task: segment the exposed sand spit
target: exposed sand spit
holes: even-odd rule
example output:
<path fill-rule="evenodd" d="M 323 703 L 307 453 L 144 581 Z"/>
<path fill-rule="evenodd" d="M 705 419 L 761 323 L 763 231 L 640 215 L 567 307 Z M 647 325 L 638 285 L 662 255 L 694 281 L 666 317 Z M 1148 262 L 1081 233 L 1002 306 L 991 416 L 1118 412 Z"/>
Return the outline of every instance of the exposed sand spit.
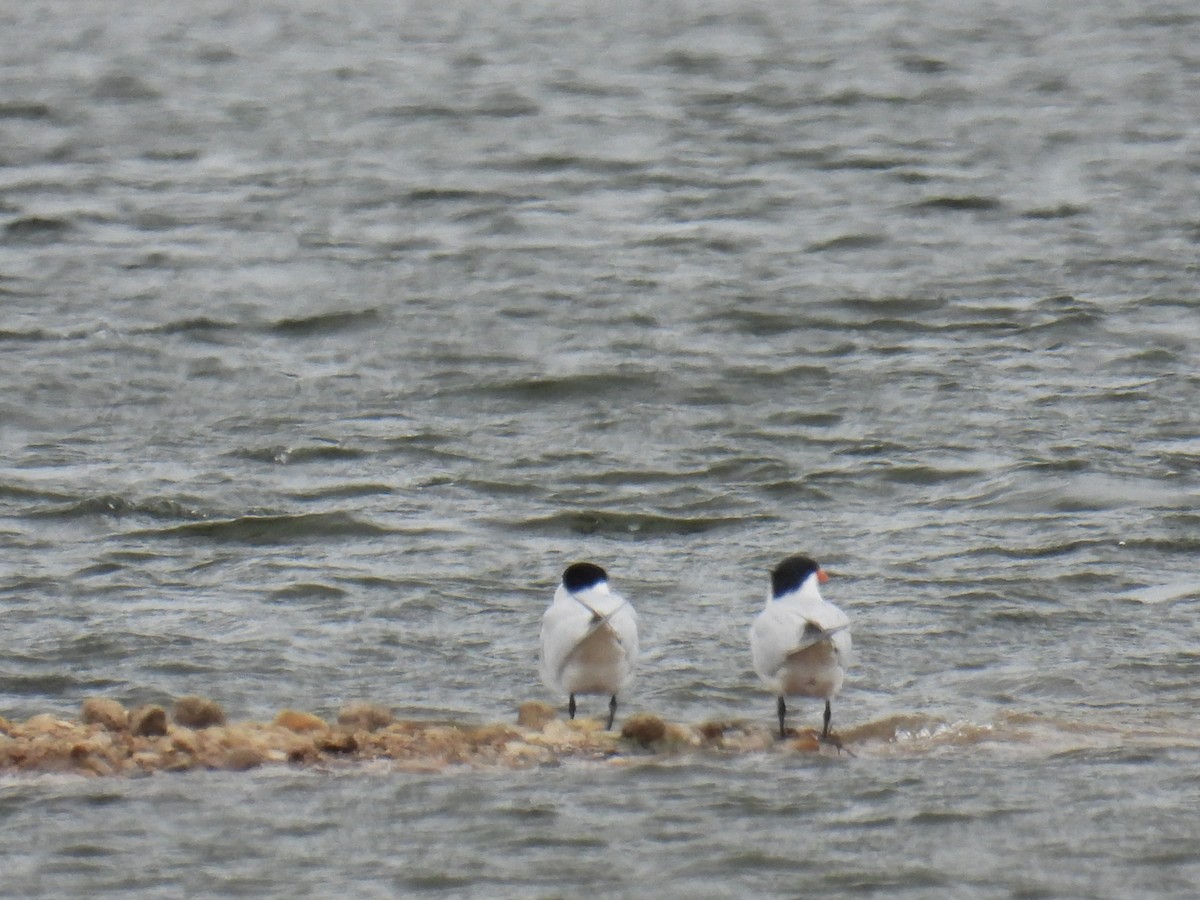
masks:
<path fill-rule="evenodd" d="M 71 772 L 93 776 L 130 775 L 208 769 L 241 771 L 271 765 L 334 767 L 358 762 L 387 761 L 400 770 L 434 771 L 457 765 L 481 767 L 528 767 L 575 759 L 619 761 L 653 754 L 705 749 L 718 752 L 759 752 L 777 748 L 838 753 L 836 748 L 819 747 L 814 735 L 803 731 L 790 741 L 776 742 L 767 726 L 712 722 L 697 726 L 671 723 L 649 713 L 633 714 L 618 731 L 604 731 L 599 719 L 565 720 L 555 708 L 535 700 L 521 705 L 515 724 L 468 725 L 433 721 L 396 720 L 387 708 L 369 703 L 347 704 L 332 723 L 310 712 L 283 709 L 271 722 L 228 722 L 221 706 L 210 699 L 182 697 L 170 713 L 160 705 L 128 709 L 110 698 L 86 699 L 75 721 L 41 713 L 21 723 L 0 718 L 0 773 Z"/>

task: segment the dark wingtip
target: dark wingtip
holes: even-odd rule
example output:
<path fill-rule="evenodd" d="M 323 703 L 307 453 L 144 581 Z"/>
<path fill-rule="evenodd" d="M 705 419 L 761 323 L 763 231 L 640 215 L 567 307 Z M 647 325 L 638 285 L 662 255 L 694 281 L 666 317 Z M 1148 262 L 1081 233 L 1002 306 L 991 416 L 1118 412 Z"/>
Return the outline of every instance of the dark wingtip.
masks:
<path fill-rule="evenodd" d="M 820 566 L 816 561 L 808 557 L 800 555 L 794 555 L 788 557 L 778 564 L 771 573 L 772 585 L 772 596 L 777 598 L 798 589 L 811 574 L 820 571 Z"/>
<path fill-rule="evenodd" d="M 568 591 L 575 592 L 581 591 L 607 581 L 607 573 L 601 566 L 588 562 L 578 562 L 567 567 L 562 576 L 562 582 Z"/>

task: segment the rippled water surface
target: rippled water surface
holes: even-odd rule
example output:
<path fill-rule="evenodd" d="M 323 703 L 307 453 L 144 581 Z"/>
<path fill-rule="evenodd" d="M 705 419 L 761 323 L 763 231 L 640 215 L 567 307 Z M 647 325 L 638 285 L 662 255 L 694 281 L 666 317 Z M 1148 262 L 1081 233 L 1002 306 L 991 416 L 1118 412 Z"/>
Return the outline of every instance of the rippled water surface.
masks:
<path fill-rule="evenodd" d="M 825 594 L 852 616 L 858 660 L 834 706 L 834 725 L 864 739 L 853 759 L 776 753 L 579 763 L 535 771 L 201 773 L 136 780 L 12 777 L 0 783 L 2 896 L 681 896 L 1192 897 L 1200 880 L 1199 788 L 1200 314 L 1197 303 L 1200 17 L 1190 4 L 713 3 L 579 4 L 234 4 L 221 0 L 172 6 L 30 2 L 0 13 L 0 716 L 73 715 L 87 695 L 161 704 L 194 692 L 219 699 L 234 719 L 264 719 L 289 706 L 331 715 L 348 699 L 374 699 L 409 717 L 510 721 L 519 701 L 546 697 L 535 676 L 537 623 L 564 565 L 582 557 L 602 563 L 642 617 L 643 670 L 622 706 L 692 723 L 719 716 L 770 723 L 774 707 L 751 673 L 746 632 L 780 556 L 805 550 L 836 573 Z M 796 704 L 797 722 L 818 722 L 816 704 Z"/>

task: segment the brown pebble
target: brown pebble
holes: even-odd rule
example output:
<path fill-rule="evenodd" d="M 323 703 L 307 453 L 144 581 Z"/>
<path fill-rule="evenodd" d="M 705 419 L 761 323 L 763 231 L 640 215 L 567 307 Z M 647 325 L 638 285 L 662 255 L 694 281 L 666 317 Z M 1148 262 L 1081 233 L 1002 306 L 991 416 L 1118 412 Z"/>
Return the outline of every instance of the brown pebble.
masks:
<path fill-rule="evenodd" d="M 672 747 L 699 746 L 703 743 L 698 732 L 692 727 L 676 723 L 667 723 L 665 729 L 663 740 L 667 745 Z"/>
<path fill-rule="evenodd" d="M 136 736 L 160 736 L 167 734 L 167 716 L 164 708 L 156 705 L 145 705 L 132 710 L 129 715 L 129 731 Z"/>
<path fill-rule="evenodd" d="M 46 735 L 73 731 L 76 727 L 71 723 L 46 712 L 31 717 L 25 721 L 22 730 L 26 735 Z"/>
<path fill-rule="evenodd" d="M 524 741 L 515 740 L 503 745 L 503 756 L 513 765 L 523 767 L 547 763 L 554 759 L 552 751 L 547 748 L 523 742 Z"/>
<path fill-rule="evenodd" d="M 727 723 L 718 746 L 723 750 L 735 753 L 743 753 L 764 752 L 773 749 L 778 739 L 776 730 L 745 723 Z"/>
<path fill-rule="evenodd" d="M 585 735 L 601 734 L 606 732 L 606 722 L 600 718 L 582 717 L 566 721 L 568 729 L 578 734 Z"/>
<path fill-rule="evenodd" d="M 219 767 L 229 771 L 246 771 L 261 766 L 264 761 L 264 755 L 255 748 L 243 746 L 231 749 L 224 757 Z"/>
<path fill-rule="evenodd" d="M 373 732 L 383 729 L 391 725 L 395 720 L 391 711 L 380 705 L 368 702 L 352 702 L 343 706 L 339 712 L 337 721 L 339 725 L 354 730 Z"/>
<path fill-rule="evenodd" d="M 116 773 L 116 769 L 112 763 L 105 759 L 100 757 L 88 757 L 80 762 L 80 769 L 84 772 L 91 775 L 102 777 L 110 776 Z"/>
<path fill-rule="evenodd" d="M 190 729 L 186 728 L 177 728 L 171 736 L 170 747 L 172 751 L 193 755 L 199 752 L 200 744 L 196 733 Z"/>
<path fill-rule="evenodd" d="M 151 751 L 139 751 L 132 754 L 129 758 L 130 762 L 138 769 L 145 772 L 152 772 L 157 771 L 162 768 L 162 755 Z"/>
<path fill-rule="evenodd" d="M 792 748 L 804 752 L 819 752 L 821 748 L 821 742 L 819 737 L 816 732 L 810 731 L 805 731 L 791 734 L 790 733 L 788 742 Z"/>
<path fill-rule="evenodd" d="M 501 746 L 513 740 L 519 739 L 522 735 L 510 726 L 497 723 L 473 728 L 466 732 L 464 736 L 470 745 L 475 747 L 490 746 Z"/>
<path fill-rule="evenodd" d="M 176 724 L 185 727 L 196 729 L 225 725 L 227 716 L 221 706 L 213 700 L 196 696 L 188 696 L 177 699 L 173 711 L 173 719 Z"/>
<path fill-rule="evenodd" d="M 291 731 L 299 733 L 315 731 L 328 730 L 329 726 L 324 720 L 312 713 L 290 710 L 283 710 L 276 717 L 273 723 Z"/>
<path fill-rule="evenodd" d="M 662 719 L 650 713 L 636 713 L 625 722 L 621 732 L 623 738 L 633 740 L 639 743 L 643 746 L 647 746 L 663 738 L 667 732 L 666 725 Z"/>
<path fill-rule="evenodd" d="M 519 705 L 517 723 L 519 727 L 540 731 L 544 729 L 547 724 L 557 718 L 557 710 L 549 704 L 539 701 L 527 701 Z"/>
<path fill-rule="evenodd" d="M 109 731 L 122 731 L 128 728 L 129 720 L 129 714 L 120 702 L 108 698 L 92 697 L 84 700 L 81 706 L 80 720 L 85 724 L 99 724 Z"/>
<path fill-rule="evenodd" d="M 322 752 L 337 753 L 352 753 L 358 750 L 359 745 L 353 734 L 344 732 L 337 732 L 320 737 L 315 742 L 316 748 Z"/>

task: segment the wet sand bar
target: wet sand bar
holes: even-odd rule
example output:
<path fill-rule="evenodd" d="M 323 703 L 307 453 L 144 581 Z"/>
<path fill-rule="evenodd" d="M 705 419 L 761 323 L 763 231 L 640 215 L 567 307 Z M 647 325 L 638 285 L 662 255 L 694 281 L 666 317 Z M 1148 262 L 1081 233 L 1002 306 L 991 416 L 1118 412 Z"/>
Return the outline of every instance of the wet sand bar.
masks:
<path fill-rule="evenodd" d="M 711 722 L 696 726 L 671 723 L 649 713 L 636 713 L 620 724 L 620 731 L 606 731 L 596 719 L 567 720 L 550 705 L 534 701 L 522 704 L 514 723 L 468 725 L 445 722 L 398 720 L 384 707 L 369 703 L 348 703 L 333 723 L 307 711 L 283 710 L 270 722 L 228 722 L 220 705 L 206 698 L 184 697 L 170 711 L 158 705 L 127 709 L 113 699 L 93 698 L 83 702 L 77 720 L 42 713 L 22 722 L 0 719 L 0 774 L 69 772 L 93 776 L 130 776 L 201 769 L 238 771 L 273 765 L 324 767 L 382 761 L 402 771 L 437 771 L 453 765 L 523 767 L 550 764 L 569 759 L 613 760 L 696 749 L 742 753 L 778 749 L 837 753 L 837 748 L 819 746 L 814 732 L 802 731 L 780 743 L 767 727 L 733 722 Z"/>

